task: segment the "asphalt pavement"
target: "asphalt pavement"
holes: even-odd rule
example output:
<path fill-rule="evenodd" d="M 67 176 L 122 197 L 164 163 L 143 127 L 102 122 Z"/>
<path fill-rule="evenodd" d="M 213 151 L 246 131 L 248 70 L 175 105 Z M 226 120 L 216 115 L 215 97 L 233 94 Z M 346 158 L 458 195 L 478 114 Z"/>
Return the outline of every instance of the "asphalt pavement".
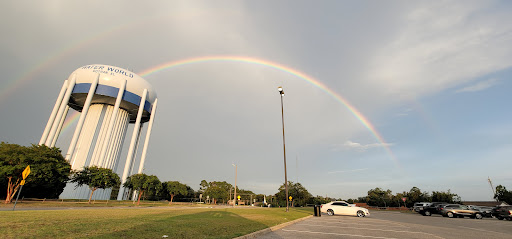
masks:
<path fill-rule="evenodd" d="M 329 216 L 323 213 L 321 217 L 313 217 L 285 227 L 275 231 L 259 235 L 255 238 L 265 239 L 288 238 L 300 239 L 303 238 L 379 238 L 383 239 L 398 238 L 419 239 L 436 238 L 440 239 L 459 238 L 490 238 L 497 239 L 506 238 L 508 239 L 512 238 L 512 221 L 502 221 L 492 218 L 477 219 L 463 218 L 447 218 L 436 215 L 429 217 L 414 213 L 387 212 L 385 211 L 371 211 L 371 217 L 359 218 L 352 216 Z"/>

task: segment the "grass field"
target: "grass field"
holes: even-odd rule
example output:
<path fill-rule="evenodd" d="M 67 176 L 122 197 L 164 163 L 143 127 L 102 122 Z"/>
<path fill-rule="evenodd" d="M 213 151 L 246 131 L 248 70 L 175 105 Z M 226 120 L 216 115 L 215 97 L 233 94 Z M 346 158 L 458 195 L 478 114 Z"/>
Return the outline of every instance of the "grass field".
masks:
<path fill-rule="evenodd" d="M 76 200 L 70 199 L 62 200 L 50 199 L 52 200 L 34 199 L 19 201 L 16 206 L 16 209 L 31 208 L 65 208 L 74 207 L 72 208 L 91 207 L 137 207 L 136 203 L 128 200 L 123 201 L 111 200 L 104 200 L 92 201 L 90 205 L 87 200 Z M 167 201 L 144 201 L 142 199 L 139 206 L 152 207 L 165 206 L 169 205 Z M 205 204 L 198 204 L 188 203 L 174 202 L 172 206 L 186 205 L 189 207 L 205 207 Z M 13 208 L 14 201 L 9 204 L 0 203 L 0 208 Z"/>
<path fill-rule="evenodd" d="M 211 207 L 157 206 L 152 207 L 87 208 L 50 210 L 0 211 L 0 238 L 162 238 L 165 234 L 170 238 L 232 238 L 307 216 L 312 214 L 312 208 L 291 209 L 287 214 L 284 208 L 266 208 L 244 207 L 233 208 L 229 207 L 221 208 Z"/>

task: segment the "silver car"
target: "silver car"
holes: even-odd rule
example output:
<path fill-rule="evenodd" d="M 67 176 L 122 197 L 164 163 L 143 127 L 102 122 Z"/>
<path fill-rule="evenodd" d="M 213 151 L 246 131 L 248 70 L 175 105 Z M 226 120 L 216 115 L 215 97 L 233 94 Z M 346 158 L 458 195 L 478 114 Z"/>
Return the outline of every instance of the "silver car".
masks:
<path fill-rule="evenodd" d="M 458 217 L 462 218 L 466 216 L 470 217 L 471 218 L 482 219 L 483 217 L 482 213 L 480 211 L 471 209 L 467 206 L 465 205 L 453 204 L 449 204 L 444 207 L 440 212 L 443 216 L 451 218 Z"/>

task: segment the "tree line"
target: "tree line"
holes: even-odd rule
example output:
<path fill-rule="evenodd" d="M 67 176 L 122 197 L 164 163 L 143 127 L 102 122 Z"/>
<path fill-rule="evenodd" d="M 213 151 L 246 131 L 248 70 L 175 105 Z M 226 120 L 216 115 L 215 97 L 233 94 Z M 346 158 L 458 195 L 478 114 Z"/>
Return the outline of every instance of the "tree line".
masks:
<path fill-rule="evenodd" d="M 110 169 L 100 168 L 95 166 L 87 167 L 77 171 L 72 171 L 70 165 L 63 157 L 60 150 L 55 147 L 48 147 L 44 145 L 32 145 L 28 147 L 0 142 L 0 198 L 5 198 L 5 203 L 10 203 L 20 185 L 22 172 L 29 164 L 31 168 L 31 174 L 26 180 L 23 190 L 24 197 L 33 198 L 57 198 L 62 192 L 67 182 L 72 182 L 79 186 L 86 185 L 92 190 L 88 199 L 92 199 L 94 192 L 98 189 L 112 188 L 112 200 L 116 196 L 120 186 L 120 177 Z M 150 200 L 168 200 L 170 204 L 174 201 L 197 201 L 215 204 L 219 203 L 226 204 L 234 198 L 234 186 L 225 181 L 211 181 L 201 180 L 198 191 L 193 190 L 190 186 L 176 181 L 169 181 L 161 182 L 156 175 L 136 174 L 129 177 L 123 186 L 130 189 L 130 195 L 135 195 L 138 203 L 141 199 Z M 419 188 L 413 187 L 409 191 L 393 194 L 391 190 L 385 190 L 378 187 L 368 191 L 367 196 L 346 200 L 350 203 L 366 203 L 371 206 L 386 207 L 397 207 L 402 206 L 411 207 L 417 202 L 437 202 L 460 203 L 462 199 L 457 194 L 447 191 L 422 192 Z M 317 205 L 340 199 L 312 195 L 301 183 L 288 181 L 288 194 L 292 200 L 286 198 L 284 182 L 278 189 L 277 193 L 269 195 L 256 194 L 249 190 L 236 188 L 237 193 L 240 197 L 240 201 L 249 204 L 265 202 L 274 206 L 285 207 L 287 201 L 292 206 L 298 206 Z M 503 201 L 512 204 L 512 191 L 507 190 L 504 186 L 498 184 L 494 198 L 499 201 Z"/>
<path fill-rule="evenodd" d="M 22 175 L 23 170 L 30 164 L 31 172 L 27 178 L 23 190 L 23 196 L 29 198 L 46 198 L 50 199 L 57 198 L 62 193 L 67 182 L 75 183 L 77 187 L 87 185 L 91 191 L 89 198 L 89 203 L 92 198 L 94 193 L 98 189 L 103 189 L 112 188 L 119 191 L 120 183 L 120 177 L 110 169 L 97 167 L 98 166 L 85 167 L 81 170 L 71 171 L 71 165 L 64 158 L 61 152 L 58 148 L 41 145 L 22 146 L 15 144 L 0 142 L 0 198 L 5 198 L 5 203 L 10 203 L 21 185 Z M 167 199 L 171 201 L 178 195 L 187 195 L 195 192 L 188 186 L 175 181 L 162 182 L 154 175 L 136 174 L 129 177 L 123 186 L 137 192 L 138 200 L 142 197 L 157 200 Z"/>
<path fill-rule="evenodd" d="M 75 171 L 71 171 L 71 165 L 64 159 L 59 148 L 40 145 L 23 146 L 1 142 L 0 147 L 0 198 L 5 198 L 5 203 L 10 203 L 20 186 L 23 170 L 30 164 L 31 172 L 24 185 L 23 196 L 29 198 L 45 198 L 49 199 L 58 198 L 63 191 L 67 182 L 75 183 L 76 187 L 87 185 L 91 191 L 89 201 L 93 198 L 94 192 L 98 189 L 112 188 L 111 200 L 115 197 L 121 185 L 119 176 L 112 170 L 95 166 L 88 167 Z M 156 175 L 136 174 L 130 176 L 123 185 L 131 190 L 130 195 L 136 195 L 138 203 L 141 199 L 150 200 L 169 200 L 171 204 L 174 201 L 200 201 L 210 203 L 226 203 L 234 197 L 234 186 L 224 181 L 216 181 L 208 182 L 204 179 L 199 183 L 200 188 L 197 192 L 187 185 L 176 181 L 169 181 L 161 182 Z M 266 200 L 270 203 L 277 206 L 285 206 L 286 201 L 283 184 L 274 195 L 255 194 L 254 192 L 236 187 L 240 200 L 249 204 Z M 327 198 L 320 197 L 314 197 L 299 183 L 289 182 L 289 195 L 293 197 L 290 205 L 303 206 L 309 203 L 314 204 L 329 202 Z"/>
<path fill-rule="evenodd" d="M 368 191 L 367 196 L 361 197 L 357 199 L 349 199 L 348 202 L 351 203 L 365 203 L 370 206 L 385 207 L 411 207 L 417 202 L 436 202 L 459 203 L 461 202 L 461 198 L 456 194 L 451 192 L 450 190 L 446 191 L 434 191 L 431 193 L 422 191 L 417 187 L 413 187 L 408 191 L 404 191 L 400 193 L 393 194 L 391 190 L 385 190 L 378 187 Z"/>

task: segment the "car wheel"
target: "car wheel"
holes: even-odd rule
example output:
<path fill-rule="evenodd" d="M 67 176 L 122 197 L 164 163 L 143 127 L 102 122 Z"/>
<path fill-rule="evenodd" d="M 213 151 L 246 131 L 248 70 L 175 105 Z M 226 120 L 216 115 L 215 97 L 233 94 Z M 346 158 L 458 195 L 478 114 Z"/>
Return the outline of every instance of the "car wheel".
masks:
<path fill-rule="evenodd" d="M 452 212 L 448 212 L 446 215 L 448 216 L 446 217 L 453 218 L 454 216 L 454 214 Z"/>
<path fill-rule="evenodd" d="M 483 218 L 482 214 L 478 213 L 476 213 L 475 216 L 476 219 L 482 219 Z"/>
<path fill-rule="evenodd" d="M 334 213 L 332 209 L 329 209 L 328 208 L 327 213 L 329 216 L 333 216 L 334 214 Z"/>
<path fill-rule="evenodd" d="M 424 216 L 431 216 L 431 212 L 429 211 L 425 211 L 424 214 Z"/>
<path fill-rule="evenodd" d="M 504 218 L 499 216 L 497 217 L 499 220 L 503 220 Z"/>
<path fill-rule="evenodd" d="M 512 221 L 512 218 L 509 217 L 505 219 L 509 220 L 507 221 Z"/>
<path fill-rule="evenodd" d="M 357 210 L 357 217 L 365 217 L 365 213 L 363 211 L 359 210 L 358 212 Z"/>

